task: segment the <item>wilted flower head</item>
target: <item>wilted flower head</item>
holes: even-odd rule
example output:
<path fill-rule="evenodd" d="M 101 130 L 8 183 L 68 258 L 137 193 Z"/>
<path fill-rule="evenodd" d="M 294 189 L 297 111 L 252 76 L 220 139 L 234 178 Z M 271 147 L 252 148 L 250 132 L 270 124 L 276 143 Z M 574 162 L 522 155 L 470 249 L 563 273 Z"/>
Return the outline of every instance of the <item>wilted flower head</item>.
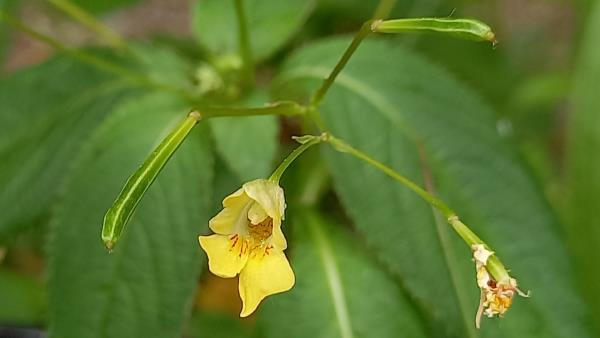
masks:
<path fill-rule="evenodd" d="M 508 310 L 512 303 L 515 293 L 525 297 L 529 296 L 518 289 L 516 280 L 507 274 L 505 278 L 498 280 L 494 278 L 488 269 L 488 261 L 495 253 L 489 250 L 482 244 L 472 244 L 473 256 L 476 267 L 477 284 L 481 291 L 480 301 L 476 317 L 476 328 L 480 327 L 481 316 L 484 315 L 490 318 L 497 316 L 502 317 Z"/>
<path fill-rule="evenodd" d="M 294 274 L 283 251 L 287 246 L 286 240 L 281 229 L 281 223 L 284 217 L 285 202 L 283 189 L 272 180 L 258 179 L 245 184 L 238 190 L 223 200 L 223 210 L 209 221 L 209 226 L 216 234 L 209 236 L 199 236 L 200 245 L 208 255 L 210 271 L 216 275 L 226 278 L 235 277 L 239 272 L 239 292 L 243 303 L 243 307 L 240 316 L 245 317 L 251 314 L 266 296 L 291 289 L 295 282 Z"/>

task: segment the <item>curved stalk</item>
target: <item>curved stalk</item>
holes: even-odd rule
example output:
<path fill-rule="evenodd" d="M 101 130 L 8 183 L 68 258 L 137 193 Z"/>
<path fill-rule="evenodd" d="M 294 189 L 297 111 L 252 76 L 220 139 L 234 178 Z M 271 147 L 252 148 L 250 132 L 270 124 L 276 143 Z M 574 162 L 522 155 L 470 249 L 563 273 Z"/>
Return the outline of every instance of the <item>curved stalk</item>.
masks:
<path fill-rule="evenodd" d="M 57 50 L 69 55 L 80 62 L 87 64 L 105 72 L 113 74 L 142 86 L 173 93 L 191 101 L 192 95 L 183 89 L 162 83 L 156 82 L 145 76 L 129 70 L 125 68 L 107 61 L 94 55 L 81 50 L 68 47 L 57 40 L 47 35 L 37 31 L 19 20 L 15 19 L 0 11 L 0 20 L 27 34 L 33 38 L 50 46 Z"/>
<path fill-rule="evenodd" d="M 337 76 L 342 70 L 348 62 L 360 44 L 369 34 L 373 32 L 371 25 L 376 21 L 370 20 L 363 24 L 361 28 L 355 36 L 352 41 L 330 74 L 322 84 L 311 100 L 311 107 L 316 107 L 320 104 L 328 90 L 334 82 Z"/>
<path fill-rule="evenodd" d="M 58 9 L 62 11 L 74 20 L 91 30 L 107 43 L 116 49 L 129 50 L 126 42 L 120 35 L 97 19 L 92 15 L 71 1 L 69 0 L 48 0 L 48 2 Z"/>
<path fill-rule="evenodd" d="M 270 176 L 269 180 L 279 183 L 281 177 L 284 172 L 291 163 L 305 151 L 312 146 L 326 140 L 328 134 L 323 134 L 320 136 L 307 135 L 299 137 L 293 137 L 297 142 L 301 144 L 300 146 L 296 148 L 293 152 L 289 154 Z"/>
<path fill-rule="evenodd" d="M 359 159 L 376 168 L 403 185 L 413 191 L 444 215 L 445 219 L 470 248 L 477 244 L 484 245 L 487 249 L 491 251 L 488 245 L 482 240 L 466 225 L 461 221 L 455 212 L 446 204 L 441 200 L 430 193 L 411 180 L 387 166 L 330 134 L 325 140 L 329 142 L 335 149 L 341 152 L 347 153 Z M 491 275 L 499 282 L 507 281 L 510 277 L 506 269 L 495 254 L 488 258 L 487 267 Z"/>

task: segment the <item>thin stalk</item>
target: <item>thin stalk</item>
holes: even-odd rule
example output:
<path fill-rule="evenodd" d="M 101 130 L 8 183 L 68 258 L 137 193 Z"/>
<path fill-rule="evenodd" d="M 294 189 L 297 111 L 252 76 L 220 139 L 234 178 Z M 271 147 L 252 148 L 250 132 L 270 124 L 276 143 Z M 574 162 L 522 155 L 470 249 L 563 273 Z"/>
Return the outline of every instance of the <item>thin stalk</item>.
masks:
<path fill-rule="evenodd" d="M 33 38 L 46 44 L 57 50 L 69 55 L 80 62 L 87 64 L 105 72 L 114 74 L 122 78 L 146 87 L 174 93 L 187 99 L 192 99 L 192 95 L 182 89 L 154 81 L 141 74 L 133 72 L 125 68 L 104 60 L 84 51 L 67 47 L 57 40 L 49 36 L 35 30 L 24 23 L 0 12 L 0 21 L 4 21 L 15 28 L 29 35 Z"/>
<path fill-rule="evenodd" d="M 327 136 L 325 133 L 320 136 L 316 136 L 308 135 L 296 138 L 294 139 L 302 144 L 291 152 L 276 169 L 272 174 L 269 179 L 274 182 L 279 183 L 280 179 L 282 175 L 290 164 L 306 150 L 314 145 L 326 140 Z"/>
<path fill-rule="evenodd" d="M 441 200 L 431 194 L 409 179 L 382 163 L 353 147 L 341 140 L 330 135 L 324 139 L 332 144 L 336 150 L 347 153 L 373 166 L 411 190 L 429 203 L 436 209 L 443 214 L 447 221 L 457 233 L 471 248 L 475 244 L 481 244 L 491 251 L 488 245 L 484 242 L 468 227 L 461 221 L 454 211 Z M 488 260 L 486 266 L 491 275 L 499 282 L 503 282 L 508 281 L 509 275 L 505 268 L 496 255 L 492 255 Z"/>
<path fill-rule="evenodd" d="M 109 45 L 117 49 L 124 50 L 128 50 L 127 43 L 120 35 L 90 14 L 69 0 L 48 0 L 49 3 L 66 14 L 74 20 L 92 31 Z"/>
<path fill-rule="evenodd" d="M 280 101 L 282 102 L 277 102 L 264 107 L 252 108 L 226 107 L 199 107 L 195 109 L 201 112 L 204 118 L 225 117 L 230 117 L 235 116 L 240 117 L 245 116 L 268 115 L 297 116 L 305 114 L 306 108 L 294 102 L 288 101 Z"/>
<path fill-rule="evenodd" d="M 442 201 L 429 193 L 418 185 L 409 179 L 382 163 L 374 159 L 368 155 L 351 146 L 343 141 L 331 135 L 330 134 L 328 140 L 337 150 L 348 153 L 362 160 L 378 169 L 419 195 L 422 198 L 428 202 L 443 214 L 447 218 L 455 216 L 455 212 Z"/>
<path fill-rule="evenodd" d="M 251 85 L 254 81 L 254 63 L 250 43 L 248 27 L 244 7 L 243 0 L 234 0 L 236 14 L 238 22 L 238 30 L 239 48 L 242 60 L 243 65 L 242 72 L 243 70 L 244 80 L 246 85 Z"/>
<path fill-rule="evenodd" d="M 374 14 L 373 19 L 386 19 L 390 14 L 396 2 L 396 0 L 380 0 L 380 1 L 376 9 Z"/>
<path fill-rule="evenodd" d="M 334 82 L 339 73 L 340 73 L 347 63 L 360 44 L 369 34 L 373 32 L 372 24 L 377 21 L 369 20 L 363 24 L 361 28 L 355 36 L 350 44 L 330 74 L 322 84 L 311 100 L 311 106 L 316 107 L 320 104 L 329 89 Z"/>

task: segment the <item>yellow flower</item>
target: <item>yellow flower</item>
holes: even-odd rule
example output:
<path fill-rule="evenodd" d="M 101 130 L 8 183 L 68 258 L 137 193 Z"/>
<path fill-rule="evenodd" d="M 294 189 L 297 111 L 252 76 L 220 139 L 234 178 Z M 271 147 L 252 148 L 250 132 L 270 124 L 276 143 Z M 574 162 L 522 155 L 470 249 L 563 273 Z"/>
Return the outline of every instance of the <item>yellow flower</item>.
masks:
<path fill-rule="evenodd" d="M 207 252 L 210 272 L 225 278 L 235 277 L 239 272 L 239 291 L 243 306 L 240 316 L 245 317 L 254 312 L 260 303 L 266 296 L 286 291 L 292 288 L 295 282 L 295 276 L 283 251 L 288 246 L 281 229 L 281 223 L 284 218 L 285 202 L 283 189 L 271 180 L 259 179 L 245 184 L 238 190 L 223 200 L 223 210 L 209 221 L 209 226 L 216 234 L 209 236 L 199 236 L 200 245 Z"/>
<path fill-rule="evenodd" d="M 476 266 L 476 272 L 477 284 L 481 291 L 480 302 L 476 316 L 476 327 L 480 329 L 480 321 L 483 314 L 489 318 L 496 316 L 502 317 L 508 310 L 512 304 L 515 293 L 528 298 L 528 294 L 524 294 L 517 286 L 517 280 L 508 276 L 503 280 L 498 281 L 493 278 L 488 270 L 487 266 L 488 260 L 495 252 L 487 250 L 483 244 L 472 244 L 473 256 Z"/>

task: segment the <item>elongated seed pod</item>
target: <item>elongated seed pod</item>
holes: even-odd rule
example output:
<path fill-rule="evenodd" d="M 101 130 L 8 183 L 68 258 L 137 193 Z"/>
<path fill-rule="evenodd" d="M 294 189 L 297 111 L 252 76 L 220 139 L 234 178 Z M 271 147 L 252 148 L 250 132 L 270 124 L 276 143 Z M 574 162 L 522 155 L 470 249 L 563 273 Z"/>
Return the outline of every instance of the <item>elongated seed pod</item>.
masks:
<path fill-rule="evenodd" d="M 374 21 L 371 27 L 374 32 L 383 33 L 398 33 L 422 31 L 427 31 L 446 34 L 460 38 L 478 41 L 488 41 L 496 44 L 496 38 L 494 33 L 488 25 L 478 20 L 458 18 L 459 19 L 445 18 L 417 18 L 413 19 L 399 19 L 380 21 Z"/>
<path fill-rule="evenodd" d="M 181 144 L 197 122 L 201 119 L 201 115 L 197 111 L 193 111 L 167 136 L 161 142 L 147 158 L 141 166 L 129 177 L 122 190 L 109 210 L 105 214 L 102 231 L 102 240 L 109 251 L 113 249 L 123 233 L 125 227 L 139 202 L 142 198 L 147 190 L 170 158 Z"/>

